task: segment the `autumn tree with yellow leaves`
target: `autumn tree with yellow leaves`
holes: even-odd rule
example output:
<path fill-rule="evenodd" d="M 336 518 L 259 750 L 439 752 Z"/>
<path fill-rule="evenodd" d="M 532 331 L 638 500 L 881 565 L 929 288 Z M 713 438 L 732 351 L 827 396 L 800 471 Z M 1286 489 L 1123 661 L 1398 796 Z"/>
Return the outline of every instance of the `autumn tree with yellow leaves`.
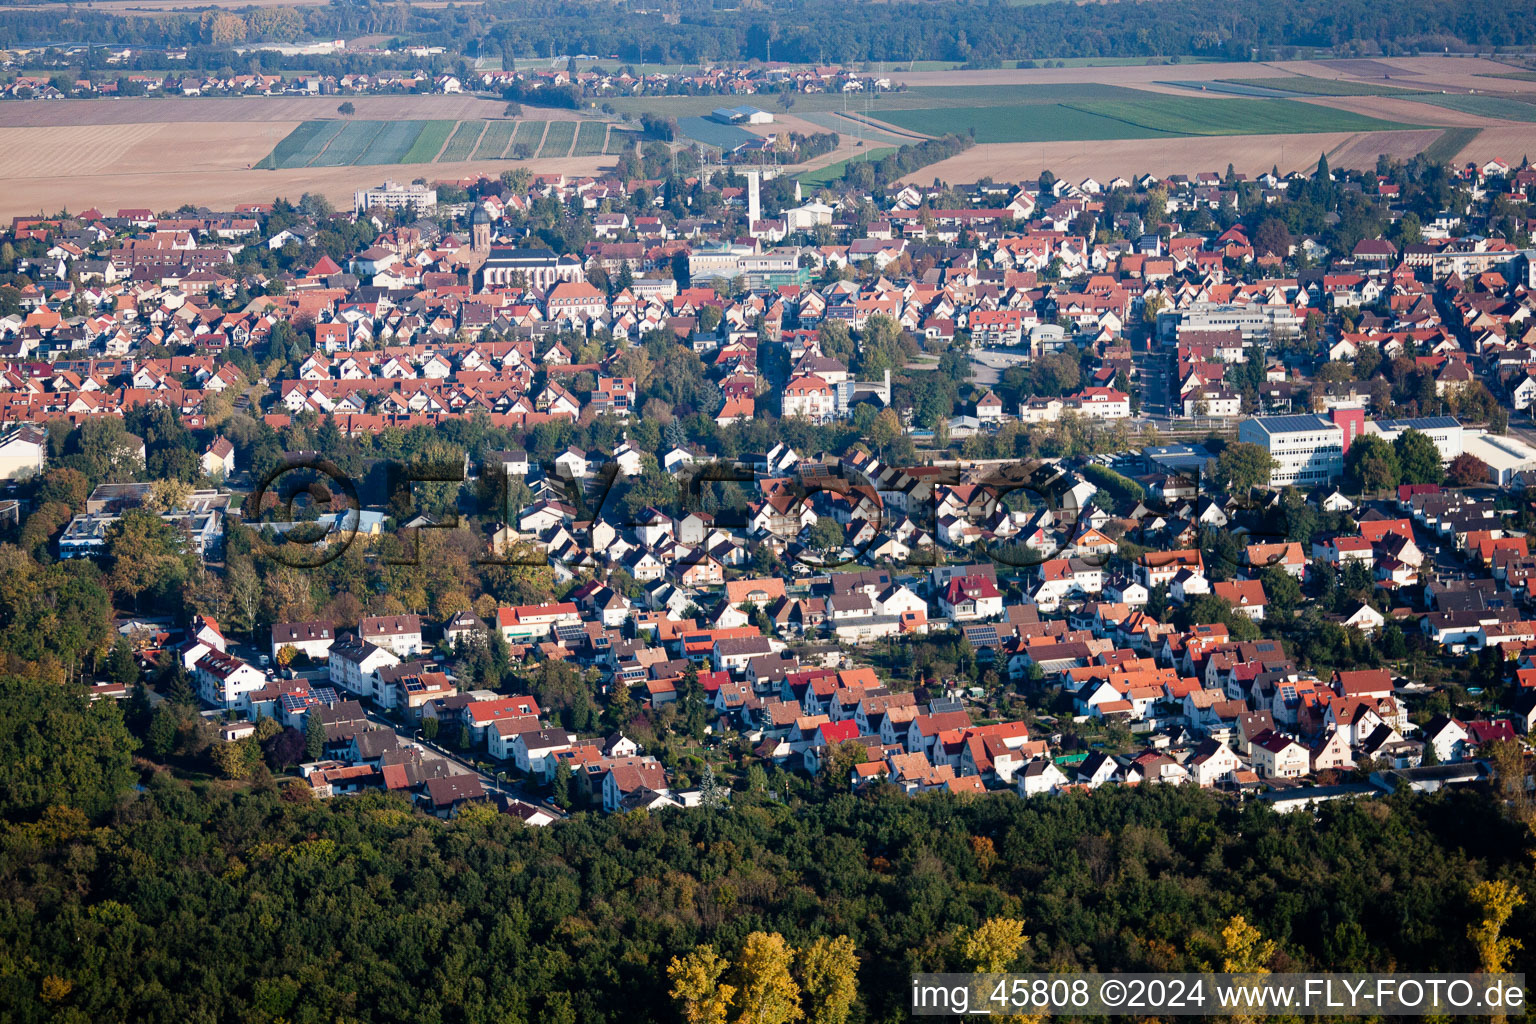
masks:
<path fill-rule="evenodd" d="M 798 953 L 779 933 L 753 932 L 748 936 L 734 965 L 709 946 L 699 946 L 686 956 L 673 958 L 667 971 L 672 983 L 670 994 L 679 1004 L 685 1024 L 791 1024 L 804 1020 L 814 1024 L 846 1024 L 857 992 L 858 960 L 853 942 L 847 937 L 819 938 Z"/>
<path fill-rule="evenodd" d="M 686 1024 L 726 1024 L 732 1000 L 736 992 L 734 987 L 720 981 L 730 966 L 729 962 L 716 954 L 712 946 L 700 945 L 687 955 L 673 958 L 668 968 L 668 975 L 672 982 L 670 996 L 680 1004 Z"/>

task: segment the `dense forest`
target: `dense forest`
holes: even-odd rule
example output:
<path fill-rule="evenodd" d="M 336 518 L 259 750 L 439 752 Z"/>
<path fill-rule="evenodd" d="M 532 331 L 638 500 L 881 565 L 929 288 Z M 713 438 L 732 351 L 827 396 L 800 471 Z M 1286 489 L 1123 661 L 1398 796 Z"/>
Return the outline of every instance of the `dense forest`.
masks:
<path fill-rule="evenodd" d="M 258 18 L 258 36 L 276 42 L 382 33 L 473 55 L 505 52 L 522 58 L 584 53 L 635 61 L 691 61 L 752 58 L 816 63 L 939 59 L 985 64 L 1000 59 L 1188 55 L 1243 60 L 1283 56 L 1287 48 L 1320 48 L 1382 53 L 1527 45 L 1536 21 L 1536 0 L 1428 0 L 1424 2 L 1349 0 L 1297 0 L 1278 6 L 1268 0 L 1178 0 L 1092 5 L 1058 2 L 1019 6 L 1000 2 L 929 3 L 847 3 L 840 0 L 801 0 L 727 9 L 696 1 L 676 6 L 676 18 L 621 4 L 492 1 L 482 5 L 433 6 L 367 2 L 296 8 Z M 220 47 L 248 39 L 228 37 L 228 21 L 210 12 L 120 17 L 70 6 L 62 19 L 58 7 L 0 10 L 0 47 L 88 41 L 104 45 Z"/>
<path fill-rule="evenodd" d="M 1025 942 L 1004 959 L 1018 969 L 1182 970 L 1221 963 L 1223 930 L 1239 914 L 1276 946 L 1266 965 L 1276 969 L 1470 970 L 1478 966 L 1479 882 L 1505 880 L 1528 899 L 1502 923 L 1503 936 L 1536 948 L 1529 831 L 1489 794 L 1471 792 L 1325 805 L 1317 814 L 1284 815 L 1187 787 L 1119 788 L 1049 799 L 905 797 L 889 789 L 777 801 L 759 788 L 736 791 L 728 808 L 575 818 L 541 830 L 481 807 L 445 823 L 412 812 L 401 798 L 374 795 L 312 803 L 306 790 L 266 778 L 249 786 L 180 779 L 148 762 L 134 762 L 117 708 L 87 705 L 58 687 L 8 681 L 0 695 L 0 1002 L 9 1021 L 199 1021 L 643 1022 L 679 1020 L 667 966 L 705 943 L 728 959 L 777 937 L 798 950 L 849 939 L 859 961 L 851 1021 L 902 1021 L 909 973 L 974 966 L 966 938 L 987 921 L 1023 921 Z"/>

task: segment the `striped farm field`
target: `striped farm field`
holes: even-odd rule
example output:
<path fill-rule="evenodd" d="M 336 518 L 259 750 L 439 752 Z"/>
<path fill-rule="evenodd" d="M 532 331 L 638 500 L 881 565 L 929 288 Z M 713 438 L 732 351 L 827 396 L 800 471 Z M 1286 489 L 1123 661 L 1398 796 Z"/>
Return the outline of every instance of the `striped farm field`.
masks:
<path fill-rule="evenodd" d="M 574 146 L 571 152 L 572 156 L 601 155 L 604 151 L 608 129 L 608 124 L 594 121 L 584 121 L 579 124 Z"/>
<path fill-rule="evenodd" d="M 478 120 L 466 120 L 460 122 L 441 153 L 440 160 L 445 161 L 460 161 L 468 159 L 474 151 L 485 126 L 485 122 Z"/>
<path fill-rule="evenodd" d="M 386 122 L 375 121 L 348 121 L 340 132 L 332 138 L 321 153 L 306 166 L 316 167 L 352 165 L 359 161 Z"/>
<path fill-rule="evenodd" d="M 545 134 L 546 128 L 548 123 L 543 121 L 519 121 L 513 139 L 512 148 L 514 152 L 526 149 L 527 156 L 532 156 L 537 152 Z"/>
<path fill-rule="evenodd" d="M 632 151 L 635 144 L 643 138 L 643 132 L 626 130 L 615 127 L 608 132 L 605 154 L 615 156 Z"/>
<path fill-rule="evenodd" d="M 610 144 L 620 147 L 610 152 L 622 152 L 622 145 L 640 137 L 638 132 L 618 132 L 616 140 L 609 139 L 610 125 L 600 121 L 520 121 L 493 119 L 375 120 L 311 120 L 294 126 L 255 166 L 264 169 L 285 169 L 404 164 L 457 163 L 475 160 L 594 157 L 609 151 Z"/>
<path fill-rule="evenodd" d="M 400 163 L 429 123 L 425 121 L 409 120 L 403 121 L 383 122 L 379 130 L 370 141 L 366 149 L 353 163 L 366 165 Z"/>
<path fill-rule="evenodd" d="M 494 159 L 502 157 L 508 147 L 518 123 L 511 120 L 492 120 L 487 123 L 486 132 L 482 135 L 473 155 L 475 159 Z"/>
<path fill-rule="evenodd" d="M 544 138 L 544 142 L 538 153 L 539 158 L 554 158 L 568 156 L 576 134 L 576 121 L 551 121 Z"/>
<path fill-rule="evenodd" d="M 1284 134 L 1389 130 L 1411 128 L 1418 126 L 1382 120 L 1334 108 L 1283 99 L 1212 99 L 1160 95 L 1141 100 L 1119 100 L 1066 104 L 1071 109 L 1169 135 L 1229 135 Z"/>
<path fill-rule="evenodd" d="M 262 169 L 303 167 L 308 165 L 343 127 L 343 122 L 315 120 L 303 122 L 278 143 L 270 153 L 255 165 Z"/>
<path fill-rule="evenodd" d="M 1227 79 L 1219 80 L 1230 84 L 1284 92 L 1321 96 L 1341 96 L 1410 95 L 1425 91 L 1375 83 L 1297 75 L 1257 78 Z"/>
<path fill-rule="evenodd" d="M 426 122 L 425 126 L 412 145 L 402 158 L 401 163 L 411 164 L 428 163 L 433 162 L 454 129 L 455 122 L 450 120 L 434 120 Z"/>

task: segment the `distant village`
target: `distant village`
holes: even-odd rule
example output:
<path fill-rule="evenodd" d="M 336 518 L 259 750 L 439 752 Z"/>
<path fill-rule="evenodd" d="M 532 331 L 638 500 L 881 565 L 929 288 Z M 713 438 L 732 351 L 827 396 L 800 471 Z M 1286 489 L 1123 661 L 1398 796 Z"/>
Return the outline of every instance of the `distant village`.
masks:
<path fill-rule="evenodd" d="M 563 663 L 644 712 L 688 705 L 751 763 L 825 779 L 837 790 L 878 786 L 1037 798 L 1108 785 L 1185 784 L 1218 788 L 1290 811 L 1330 799 L 1483 782 L 1494 747 L 1521 748 L 1536 716 L 1536 553 L 1529 548 L 1536 346 L 1524 341 L 1536 303 L 1536 259 L 1524 206 L 1536 169 L 1495 161 L 1451 170 L 1453 204 L 1426 218 L 1405 211 L 1392 175 L 1240 175 L 890 187 L 880 195 L 774 191 L 758 175 L 668 180 L 551 176 L 394 184 L 358 191 L 352 211 L 257 203 L 226 211 L 122 209 L 16 219 L 7 233 L 0 322 L 0 520 L 20 527 L 70 428 L 164 408 L 199 445 L 172 501 L 155 486 L 153 439 L 127 435 L 121 481 L 102 483 L 48 542 L 49 558 L 102 558 L 126 509 L 155 508 L 204 564 L 221 564 L 226 530 L 291 531 L 250 498 L 262 473 L 327 457 L 323 450 L 260 457 L 230 419 L 367 439 L 470 421 L 524 443 L 464 452 L 464 481 L 498 479 L 518 497 L 510 508 L 463 523 L 488 555 L 529 557 L 553 573 L 554 601 L 517 605 L 491 599 L 434 619 L 422 608 L 346 621 L 282 621 L 240 644 L 213 617 L 124 616 L 123 631 L 175 656 L 229 743 L 253 734 L 260 718 L 323 736 L 322 753 L 302 768 L 316 796 L 398 789 L 441 816 L 486 799 L 536 825 L 563 814 L 540 796 L 556 784 L 608 812 L 710 803 L 722 793 L 660 760 L 619 729 L 597 735 L 551 717 L 532 694 L 490 691 L 455 673 L 464 651 L 496 640 L 515 664 Z M 1333 252 L 1324 231 L 1290 233 L 1278 216 L 1250 229 L 1230 213 L 1284 208 L 1311 191 L 1381 218 L 1392 230 Z M 446 524 L 365 498 L 316 518 L 315 550 Z M 531 226 L 551 210 L 568 211 L 590 229 L 577 247 L 552 245 Z M 678 500 L 616 510 L 603 495 L 662 480 Z M 697 365 L 699 388 L 679 398 L 679 378 L 647 373 L 674 349 Z M 327 251 L 345 228 L 367 238 L 351 251 Z M 1476 682 L 1446 675 L 1471 659 L 1484 668 Z M 667 207 L 682 188 L 698 216 Z"/>

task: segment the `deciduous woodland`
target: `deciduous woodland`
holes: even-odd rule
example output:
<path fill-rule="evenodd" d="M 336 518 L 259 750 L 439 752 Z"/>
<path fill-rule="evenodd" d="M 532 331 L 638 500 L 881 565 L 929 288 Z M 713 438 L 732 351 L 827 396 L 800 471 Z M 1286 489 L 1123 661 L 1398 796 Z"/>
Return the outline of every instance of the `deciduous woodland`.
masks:
<path fill-rule="evenodd" d="M 846 935 L 859 959 L 850 1021 L 903 1021 L 911 972 L 975 967 L 977 943 L 1003 920 L 1024 922 L 1015 969 L 1185 970 L 1219 966 L 1231 957 L 1230 922 L 1239 916 L 1275 947 L 1265 965 L 1278 970 L 1471 970 L 1510 937 L 1536 949 L 1529 831 L 1488 795 L 1469 793 L 1323 805 L 1317 814 L 1280 815 L 1188 787 L 1152 786 L 1026 802 L 1013 798 L 903 797 L 878 790 L 786 805 L 747 792 L 728 809 L 578 817 L 556 828 L 535 829 L 485 809 L 440 823 L 384 795 L 314 803 L 268 787 L 238 790 L 181 781 L 157 768 L 134 790 L 126 763 L 88 764 L 83 748 L 112 737 L 114 709 L 49 708 L 46 722 L 10 705 L 0 726 L 4 739 L 0 782 L 46 767 L 68 805 L 12 793 L 0 842 L 0 1000 L 10 1021 L 194 1021 L 669 1022 L 680 1019 L 668 966 L 706 943 L 740 973 L 783 946 L 836 960 L 832 942 Z M 799 1011 L 817 1018 L 803 991 Z"/>
<path fill-rule="evenodd" d="M 491 3 L 467 5 L 348 4 L 262 11 L 238 24 L 209 12 L 127 17 L 74 8 L 66 21 L 44 7 L 0 13 L 0 45 L 15 45 L 15 40 L 150 46 L 204 46 L 226 49 L 236 43 L 381 34 L 404 36 L 475 55 L 508 52 L 520 56 L 586 53 L 662 62 L 757 58 L 794 62 L 936 60 L 984 61 L 1015 58 L 1191 55 L 1264 60 L 1287 48 L 1367 47 L 1378 53 L 1518 45 L 1529 36 L 1533 3 L 1437 0 L 1425 3 L 1297 0 L 1278 18 L 1266 0 L 1178 0 L 1154 4 L 1121 2 L 1109 12 L 1097 5 L 976 3 L 846 3 L 839 0 L 812 0 L 725 10 L 701 3 L 678 4 L 676 17 L 658 18 L 653 11 L 606 3 Z"/>

